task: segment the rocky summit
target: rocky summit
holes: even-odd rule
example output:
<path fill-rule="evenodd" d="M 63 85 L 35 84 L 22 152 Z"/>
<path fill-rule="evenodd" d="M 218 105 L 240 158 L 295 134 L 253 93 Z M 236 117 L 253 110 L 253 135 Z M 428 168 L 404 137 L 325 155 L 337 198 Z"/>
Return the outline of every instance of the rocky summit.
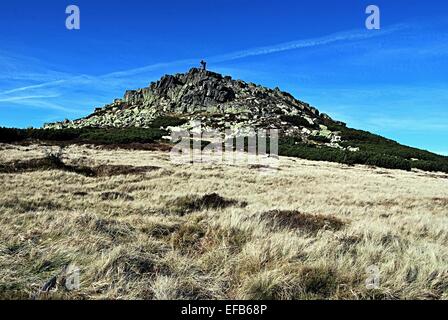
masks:
<path fill-rule="evenodd" d="M 203 69 L 192 68 L 188 73 L 163 76 L 159 81 L 151 83 L 148 87 L 136 90 L 127 91 L 122 99 L 116 99 L 113 103 L 97 109 L 90 115 L 84 118 L 72 121 L 68 120 L 43 125 L 47 129 L 82 128 L 90 127 L 101 128 L 150 127 L 155 119 L 162 116 L 176 117 L 188 120 L 182 129 L 192 129 L 199 120 L 203 129 L 230 129 L 235 134 L 241 133 L 248 128 L 255 129 L 279 129 L 280 133 L 286 136 L 298 136 L 305 138 L 312 136 L 320 136 L 327 139 L 329 143 L 336 143 L 340 138 L 337 132 L 331 132 L 325 124 L 331 123 L 342 125 L 346 124 L 332 120 L 327 114 L 322 114 L 315 108 L 295 98 L 290 94 L 282 91 L 278 88 L 272 89 L 239 80 Z"/>

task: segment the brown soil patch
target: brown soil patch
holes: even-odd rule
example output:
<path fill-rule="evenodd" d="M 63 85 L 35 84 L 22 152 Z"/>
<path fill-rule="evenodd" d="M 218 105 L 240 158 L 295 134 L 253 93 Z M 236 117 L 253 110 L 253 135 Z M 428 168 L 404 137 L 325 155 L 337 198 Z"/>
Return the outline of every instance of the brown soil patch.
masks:
<path fill-rule="evenodd" d="M 55 157 L 45 157 L 47 158 L 42 158 L 23 161 L 17 161 L 1 164 L 0 165 L 0 173 L 4 173 L 8 174 L 50 170 L 60 170 L 79 174 L 88 177 L 99 177 L 110 176 L 125 175 L 140 174 L 160 169 L 159 167 L 151 166 L 136 167 L 125 165 L 102 165 L 94 167 L 68 165 L 64 163 L 59 159 Z"/>
<path fill-rule="evenodd" d="M 243 207 L 247 206 L 247 202 L 240 202 L 236 200 L 232 199 L 226 199 L 222 197 L 216 193 L 211 193 L 213 194 L 208 194 L 201 197 L 196 195 L 180 197 L 169 203 L 170 211 L 183 215 L 189 213 L 206 209 L 222 209 L 233 206 L 239 206 Z"/>
<path fill-rule="evenodd" d="M 282 228 L 293 229 L 297 229 L 312 233 L 316 233 L 320 230 L 328 230 L 337 231 L 341 229 L 346 223 L 338 218 L 331 216 L 317 215 L 307 214 L 301 213 L 297 211 L 288 211 L 272 210 L 274 211 L 269 211 L 262 214 L 262 218 L 270 221 L 274 224 Z"/>

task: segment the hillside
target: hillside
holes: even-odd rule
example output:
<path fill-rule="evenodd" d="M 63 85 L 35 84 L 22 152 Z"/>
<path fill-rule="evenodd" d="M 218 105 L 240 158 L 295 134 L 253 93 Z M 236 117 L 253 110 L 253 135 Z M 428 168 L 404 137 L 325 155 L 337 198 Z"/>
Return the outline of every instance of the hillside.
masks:
<path fill-rule="evenodd" d="M 447 173 L 422 171 L 448 171 L 448 158 L 406 146 L 369 132 L 354 129 L 321 113 L 315 108 L 278 89 L 270 89 L 193 68 L 188 73 L 164 77 L 147 88 L 127 92 L 124 97 L 84 118 L 46 125 L 43 129 L 0 128 L 0 299 L 290 299 L 447 299 L 448 177 Z M 243 162 L 215 164 L 186 162 L 183 166 L 172 161 L 170 131 L 197 130 L 197 121 L 202 122 L 201 131 L 231 129 L 226 139 L 248 135 L 247 128 L 260 129 L 278 128 L 280 132 L 278 166 L 254 165 Z M 233 150 L 235 156 L 247 157 L 247 144 Z M 377 271 L 375 288 L 365 284 L 372 276 L 372 270 Z M 80 286 L 70 286 L 75 273 Z M 221 142 L 203 141 L 201 148 Z"/>
<path fill-rule="evenodd" d="M 242 136 L 248 136 L 261 129 L 278 129 L 280 136 L 279 155 L 298 157 L 311 160 L 322 160 L 350 164 L 363 164 L 387 168 L 410 170 L 414 168 L 429 171 L 448 172 L 448 157 L 401 145 L 396 142 L 371 133 L 347 127 L 345 123 L 335 120 L 308 104 L 277 88 L 271 89 L 201 69 L 194 68 L 184 74 L 166 75 L 146 88 L 126 92 L 123 99 L 117 99 L 111 104 L 98 108 L 89 116 L 76 120 L 45 124 L 43 130 L 1 130 L 0 142 L 15 142 L 30 139 L 66 141 L 82 143 L 118 144 L 141 143 L 153 143 L 167 138 L 171 131 L 185 130 L 207 132 L 218 130 L 226 133 L 226 139 Z"/>
<path fill-rule="evenodd" d="M 75 299 L 447 299 L 448 175 L 383 169 L 372 170 L 364 166 L 347 167 L 343 165 L 280 157 L 281 169 L 273 175 L 262 175 L 257 168 L 200 164 L 179 166 L 172 163 L 167 152 L 107 150 L 98 147 L 72 146 L 65 148 L 60 156 L 65 165 L 45 168 L 41 160 L 48 152 L 48 146 L 31 145 L 25 146 L 0 145 L 0 164 L 22 161 L 22 165 L 15 165 L 15 172 L 1 173 L 0 186 L 0 298 Z M 80 286 L 78 290 L 67 290 L 64 285 L 65 270 L 79 269 Z M 367 289 L 366 284 L 371 266 L 379 268 L 380 276 L 377 289 Z"/>
<path fill-rule="evenodd" d="M 94 113 L 85 118 L 46 125 L 43 127 L 53 129 L 94 127 L 95 128 L 151 127 L 153 120 L 161 116 L 174 116 L 192 120 L 201 120 L 204 130 L 211 128 L 230 129 L 237 134 L 239 128 L 247 127 L 256 128 L 275 128 L 280 129 L 287 135 L 310 136 L 312 132 L 320 129 L 319 125 L 327 121 L 334 122 L 326 115 L 322 114 L 315 108 L 278 89 L 271 89 L 239 80 L 233 80 L 231 77 L 200 69 L 194 68 L 184 74 L 166 75 L 146 88 L 126 92 L 123 99 L 116 99 L 114 103 L 96 109 Z M 330 132 L 325 132 L 330 139 Z"/>

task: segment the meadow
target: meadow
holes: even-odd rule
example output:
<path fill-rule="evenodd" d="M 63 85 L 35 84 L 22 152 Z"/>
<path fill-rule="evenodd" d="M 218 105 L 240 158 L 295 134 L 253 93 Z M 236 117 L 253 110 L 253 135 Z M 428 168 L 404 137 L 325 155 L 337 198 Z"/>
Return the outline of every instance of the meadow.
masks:
<path fill-rule="evenodd" d="M 63 148 L 40 144 L 18 145 L 0 144 L 0 299 L 448 299 L 448 175 L 444 173 L 426 172 L 415 169 L 408 171 L 280 157 L 279 170 L 267 173 L 262 166 L 195 164 L 174 165 L 166 151 L 112 149 L 90 145 L 70 145 Z M 67 270 L 79 269 L 79 287 L 69 289 L 65 283 Z M 376 288 L 365 286 L 373 266 L 378 271 Z"/>

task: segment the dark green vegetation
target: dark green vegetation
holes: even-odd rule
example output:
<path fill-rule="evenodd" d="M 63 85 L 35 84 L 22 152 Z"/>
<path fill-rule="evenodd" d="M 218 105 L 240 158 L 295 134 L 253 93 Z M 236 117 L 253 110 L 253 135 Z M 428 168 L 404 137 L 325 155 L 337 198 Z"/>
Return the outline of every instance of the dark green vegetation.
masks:
<path fill-rule="evenodd" d="M 323 146 L 303 144 L 304 143 L 294 144 L 293 139 L 285 139 L 280 142 L 279 147 L 279 154 L 283 156 L 296 157 L 309 160 L 335 162 L 349 165 L 362 164 L 392 169 L 412 170 L 411 161 L 401 158 L 382 153 L 376 153 L 363 151 L 353 152 Z"/>
<path fill-rule="evenodd" d="M 0 128 L 0 142 L 6 143 L 17 142 L 22 142 L 26 140 L 34 140 L 64 142 L 74 142 L 98 144 L 116 144 L 139 143 L 150 143 L 158 140 L 169 133 L 160 127 L 177 126 L 183 124 L 185 120 L 173 117 L 160 117 L 155 119 L 150 128 L 113 128 L 105 129 L 95 128 L 73 129 L 50 130 L 42 129 L 28 129 Z"/>
<path fill-rule="evenodd" d="M 286 122 L 294 126 L 301 127 L 309 127 L 318 128 L 318 126 L 316 125 L 311 125 L 306 119 L 301 116 L 295 115 L 283 115 L 280 117 L 282 121 Z"/>
<path fill-rule="evenodd" d="M 153 121 L 151 126 L 154 128 L 158 128 L 165 127 L 163 128 L 169 127 L 173 127 L 180 126 L 188 122 L 186 119 L 179 118 L 177 117 L 166 116 L 162 116 L 157 118 Z"/>
<path fill-rule="evenodd" d="M 289 138 L 281 138 L 279 144 L 279 155 L 284 156 L 296 157 L 310 160 L 336 162 L 349 165 L 361 164 L 392 169 L 410 170 L 414 168 L 426 171 L 439 171 L 448 173 L 448 157 L 439 155 L 426 151 L 402 145 L 392 140 L 364 131 L 348 128 L 329 121 L 325 125 L 332 131 L 341 133 L 342 139 L 341 146 L 359 148 L 359 151 L 353 152 L 326 146 L 322 144 L 330 141 L 324 137 L 313 137 L 309 139 L 317 143 L 304 143 L 301 139 Z M 136 143 L 147 144 L 156 142 L 169 133 L 163 129 L 169 126 L 178 126 L 184 124 L 187 120 L 174 117 L 161 117 L 154 120 L 151 128 L 114 128 L 104 129 L 94 128 L 53 130 L 37 129 L 26 129 L 0 128 L 0 142 L 6 143 L 21 142 L 29 140 L 36 140 L 52 142 L 87 143 L 105 145 L 124 145 Z M 283 116 L 282 120 L 294 125 L 311 127 L 307 120 L 299 116 Z M 203 141 L 201 147 L 204 148 L 209 142 Z M 267 148 L 269 153 L 269 142 Z"/>
<path fill-rule="evenodd" d="M 18 129 L 0 128 L 0 142 L 6 143 L 19 142 L 23 142 L 27 140 L 34 140 L 60 142 L 74 142 L 100 144 L 115 144 L 138 143 L 150 143 L 161 139 L 166 132 L 162 130 L 154 128 L 145 129 L 139 128 L 132 128 L 120 129 L 116 128 L 106 129 L 89 128 L 83 129 L 63 129 L 59 130 L 35 129 Z"/>
<path fill-rule="evenodd" d="M 279 154 L 283 156 L 297 157 L 310 160 L 336 162 L 350 165 L 361 164 L 393 169 L 411 170 L 413 168 L 420 169 L 426 171 L 438 171 L 448 173 L 448 157 L 439 155 L 426 151 L 402 145 L 394 141 L 365 131 L 353 129 L 331 123 L 325 123 L 329 130 L 336 132 L 340 132 L 342 137 L 342 146 L 359 148 L 360 151 L 354 152 L 324 146 L 307 144 L 303 143 L 292 138 L 281 139 L 279 145 Z"/>

